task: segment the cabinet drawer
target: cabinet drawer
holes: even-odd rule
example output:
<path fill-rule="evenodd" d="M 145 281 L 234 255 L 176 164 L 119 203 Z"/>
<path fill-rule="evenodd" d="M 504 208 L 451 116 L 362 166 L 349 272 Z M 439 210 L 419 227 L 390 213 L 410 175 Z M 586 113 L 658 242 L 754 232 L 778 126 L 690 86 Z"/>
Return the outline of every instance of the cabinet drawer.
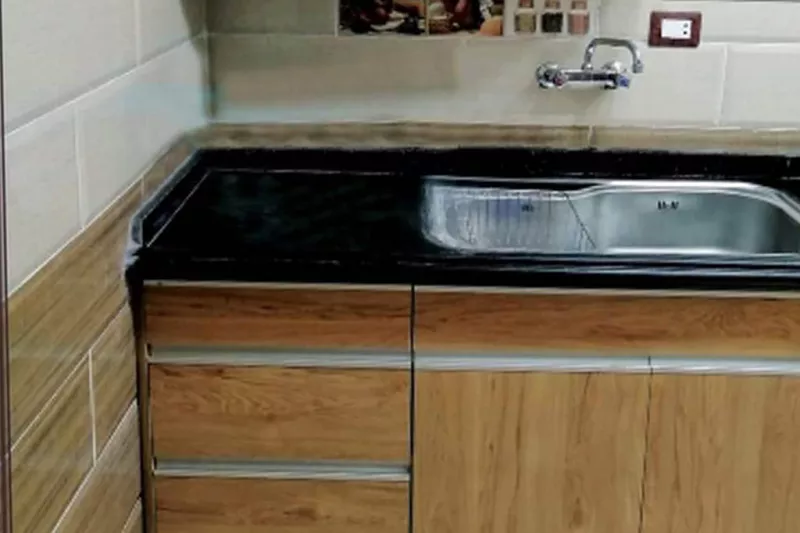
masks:
<path fill-rule="evenodd" d="M 411 289 L 402 287 L 389 290 L 376 290 L 357 288 L 311 288 L 303 286 L 268 288 L 230 286 L 216 287 L 187 286 L 151 286 L 144 289 L 145 333 L 148 342 L 157 346 L 219 346 L 281 348 L 396 350 L 409 352 Z"/>
<path fill-rule="evenodd" d="M 154 454 L 157 458 L 197 458 L 293 460 L 314 459 L 366 460 L 407 462 L 409 444 L 410 374 L 408 370 L 332 369 L 300 369 L 267 367 L 150 365 L 151 408 Z"/>
<path fill-rule="evenodd" d="M 679 356 L 741 356 L 800 357 L 800 300 L 696 295 L 663 296 L 659 295 L 549 293 L 430 291 L 418 291 L 415 300 L 415 349 L 419 352 L 482 352 L 486 353 L 556 351 L 581 355 L 602 352 L 617 354 Z"/>
<path fill-rule="evenodd" d="M 157 533 L 408 533 L 408 484 L 401 482 L 324 481 L 205 478 L 155 478 Z"/>

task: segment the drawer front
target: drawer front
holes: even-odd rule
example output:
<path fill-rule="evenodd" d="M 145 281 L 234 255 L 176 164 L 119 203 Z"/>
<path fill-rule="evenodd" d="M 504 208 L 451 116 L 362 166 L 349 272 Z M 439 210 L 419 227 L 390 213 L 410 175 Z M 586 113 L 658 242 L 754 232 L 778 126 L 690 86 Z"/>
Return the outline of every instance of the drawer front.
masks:
<path fill-rule="evenodd" d="M 393 370 L 224 366 L 155 365 L 150 365 L 151 417 L 155 458 L 203 458 L 289 460 L 320 459 L 385 461 L 407 463 L 409 453 L 410 371 Z"/>
<path fill-rule="evenodd" d="M 415 350 L 421 353 L 442 352 L 484 353 L 533 352 L 568 354 L 612 353 L 618 355 L 660 355 L 665 356 L 800 357 L 800 300 L 693 295 L 689 296 L 576 294 L 572 293 L 547 294 L 476 291 L 468 292 L 422 290 L 415 297 Z"/>
<path fill-rule="evenodd" d="M 408 484 L 403 482 L 330 481 L 204 478 L 155 478 L 157 533 L 408 533 Z"/>
<path fill-rule="evenodd" d="M 297 286 L 288 288 L 168 286 L 148 286 L 144 293 L 146 339 L 154 346 L 227 346 L 232 347 L 381 350 L 409 352 L 411 287 L 392 290 L 371 290 L 356 288 L 312 288 Z"/>

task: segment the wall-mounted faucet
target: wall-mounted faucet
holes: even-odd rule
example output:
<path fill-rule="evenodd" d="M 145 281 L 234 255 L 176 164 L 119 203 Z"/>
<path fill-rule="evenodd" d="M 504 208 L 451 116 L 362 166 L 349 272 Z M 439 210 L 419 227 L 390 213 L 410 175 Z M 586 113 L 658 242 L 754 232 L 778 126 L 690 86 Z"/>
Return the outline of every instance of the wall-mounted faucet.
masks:
<path fill-rule="evenodd" d="M 560 88 L 575 84 L 594 84 L 608 89 L 625 88 L 629 87 L 631 79 L 626 68 L 618 60 L 607 63 L 597 70 L 592 65 L 595 52 L 598 46 L 622 47 L 627 49 L 632 56 L 631 73 L 643 73 L 644 67 L 640 52 L 636 44 L 627 39 L 605 38 L 594 38 L 585 48 L 583 63 L 580 69 L 566 69 L 550 62 L 542 64 L 536 71 L 537 80 L 541 88 Z"/>

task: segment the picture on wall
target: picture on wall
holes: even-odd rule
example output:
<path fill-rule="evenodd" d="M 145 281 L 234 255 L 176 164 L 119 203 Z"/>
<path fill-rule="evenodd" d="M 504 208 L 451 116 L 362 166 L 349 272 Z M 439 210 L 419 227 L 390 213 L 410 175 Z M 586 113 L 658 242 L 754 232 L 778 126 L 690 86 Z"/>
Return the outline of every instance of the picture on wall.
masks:
<path fill-rule="evenodd" d="M 503 36 L 503 0 L 340 0 L 340 32 L 344 34 L 389 34 L 408 35 L 470 33 L 494 36 Z"/>

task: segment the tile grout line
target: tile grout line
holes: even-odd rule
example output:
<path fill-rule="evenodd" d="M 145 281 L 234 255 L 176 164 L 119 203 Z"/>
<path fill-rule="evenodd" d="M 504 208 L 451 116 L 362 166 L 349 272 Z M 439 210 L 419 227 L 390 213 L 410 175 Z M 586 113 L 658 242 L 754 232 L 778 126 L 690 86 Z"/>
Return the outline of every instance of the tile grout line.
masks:
<path fill-rule="evenodd" d="M 7 298 L 11 299 L 16 293 L 20 289 L 32 279 L 43 269 L 52 262 L 70 246 L 77 242 L 89 229 L 95 223 L 108 213 L 132 190 L 137 187 L 138 182 L 142 180 L 142 175 L 140 175 L 118 195 L 110 201 L 97 215 L 87 222 L 87 225 L 71 236 L 51 254 L 47 257 L 33 270 L 20 281 L 17 286 L 12 288 L 8 291 Z"/>
<path fill-rule="evenodd" d="M 85 490 L 97 469 L 97 463 L 95 462 L 86 474 L 70 499 L 64 508 L 56 523 L 52 529 L 52 533 L 58 533 L 70 511 L 77 505 L 77 501 L 82 497 Z M 108 444 L 104 449 L 101 454 L 106 452 L 110 447 L 125 419 L 136 405 L 135 399 L 128 407 L 120 420 L 114 428 L 108 440 Z M 127 517 L 125 522 L 127 525 Z"/>
<path fill-rule="evenodd" d="M 96 400 L 93 365 L 94 353 L 95 352 L 94 347 L 89 349 L 87 356 L 88 360 L 89 384 L 90 408 L 91 431 L 92 449 L 93 465 L 97 465 L 98 460 L 97 447 L 97 429 L 96 406 Z"/>
<path fill-rule="evenodd" d="M 66 111 L 69 107 L 77 105 L 83 100 L 92 96 L 98 92 L 126 77 L 134 74 L 155 61 L 172 52 L 184 44 L 191 41 L 190 37 L 167 46 L 153 54 L 147 56 L 142 63 L 135 62 L 130 66 L 108 73 L 107 77 L 102 77 L 94 82 L 95 84 L 84 88 L 78 93 L 65 100 L 52 103 L 41 107 L 37 114 L 24 122 L 6 130 L 3 134 L 7 137 L 16 133 L 41 121 L 48 119 L 50 115 Z"/>
<path fill-rule="evenodd" d="M 110 327 L 112 322 L 118 317 L 125 305 L 128 305 L 126 300 L 114 313 L 108 324 L 105 325 L 103 329 L 93 341 L 91 345 L 75 366 L 69 373 L 53 394 L 47 400 L 43 405 L 37 414 L 23 430 L 13 443 L 12 449 L 26 436 L 34 425 L 38 422 L 41 417 L 43 412 L 48 409 L 62 391 L 66 385 L 74 376 L 86 358 L 88 366 L 88 360 L 95 347 Z"/>

